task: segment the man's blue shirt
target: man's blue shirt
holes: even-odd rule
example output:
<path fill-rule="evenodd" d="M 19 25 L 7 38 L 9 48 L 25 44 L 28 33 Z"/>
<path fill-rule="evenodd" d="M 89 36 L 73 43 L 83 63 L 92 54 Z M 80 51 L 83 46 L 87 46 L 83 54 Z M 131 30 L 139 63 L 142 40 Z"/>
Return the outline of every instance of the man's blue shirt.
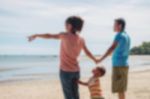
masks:
<path fill-rule="evenodd" d="M 118 43 L 116 48 L 115 49 L 113 53 L 112 59 L 112 63 L 114 67 L 126 66 L 130 65 L 128 63 L 128 59 L 130 52 L 130 38 L 126 32 L 119 32 L 121 33 L 117 33 L 117 35 L 115 37 L 114 42 L 117 42 Z"/>

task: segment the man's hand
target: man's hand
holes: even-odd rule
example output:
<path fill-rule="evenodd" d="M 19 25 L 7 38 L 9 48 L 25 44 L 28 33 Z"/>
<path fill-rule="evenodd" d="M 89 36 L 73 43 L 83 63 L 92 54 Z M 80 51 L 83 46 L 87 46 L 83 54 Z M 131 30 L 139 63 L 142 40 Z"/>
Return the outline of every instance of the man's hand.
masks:
<path fill-rule="evenodd" d="M 28 41 L 30 42 L 34 40 L 37 36 L 38 35 L 32 35 L 28 37 Z"/>

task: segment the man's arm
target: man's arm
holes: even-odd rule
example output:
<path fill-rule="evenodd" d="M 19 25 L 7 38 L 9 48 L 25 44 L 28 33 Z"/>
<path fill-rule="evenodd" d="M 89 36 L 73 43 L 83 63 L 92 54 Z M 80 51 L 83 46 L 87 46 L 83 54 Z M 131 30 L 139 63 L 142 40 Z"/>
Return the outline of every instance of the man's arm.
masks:
<path fill-rule="evenodd" d="M 83 85 L 84 86 L 88 86 L 88 82 L 83 82 L 79 80 L 78 79 L 77 83 Z"/>
<path fill-rule="evenodd" d="M 101 58 L 97 60 L 97 62 L 101 62 L 102 61 L 112 53 L 117 46 L 118 43 L 116 42 L 114 42 L 111 46 Z"/>
<path fill-rule="evenodd" d="M 47 34 L 35 34 L 28 37 L 28 40 L 31 41 L 37 38 L 38 36 L 38 38 L 51 39 L 60 39 L 61 38 L 61 34 L 51 34 L 45 33 Z"/>
<path fill-rule="evenodd" d="M 86 55 L 90 58 L 95 62 L 96 62 L 96 59 L 88 49 L 85 43 L 83 45 L 83 49 Z"/>

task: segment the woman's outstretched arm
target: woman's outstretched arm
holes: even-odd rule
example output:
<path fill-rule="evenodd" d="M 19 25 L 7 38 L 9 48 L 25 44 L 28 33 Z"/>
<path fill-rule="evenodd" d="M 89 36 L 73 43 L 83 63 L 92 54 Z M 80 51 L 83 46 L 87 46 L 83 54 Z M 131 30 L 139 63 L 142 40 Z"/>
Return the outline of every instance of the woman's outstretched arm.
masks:
<path fill-rule="evenodd" d="M 28 37 L 29 42 L 30 41 L 32 41 L 37 38 L 51 39 L 60 39 L 62 34 L 53 34 L 48 33 L 44 34 L 35 34 Z"/>

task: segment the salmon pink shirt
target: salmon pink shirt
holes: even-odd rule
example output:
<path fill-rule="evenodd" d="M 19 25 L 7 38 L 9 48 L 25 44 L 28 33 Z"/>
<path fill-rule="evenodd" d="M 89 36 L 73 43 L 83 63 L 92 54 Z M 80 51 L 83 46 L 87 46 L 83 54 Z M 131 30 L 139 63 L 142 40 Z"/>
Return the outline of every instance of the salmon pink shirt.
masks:
<path fill-rule="evenodd" d="M 84 41 L 82 37 L 80 37 L 80 35 L 69 33 L 65 33 L 61 34 L 61 41 L 60 56 L 60 66 L 61 70 L 68 72 L 76 72 L 80 71 L 80 69 L 79 65 L 78 60 L 77 60 L 79 56 L 84 45 Z"/>

